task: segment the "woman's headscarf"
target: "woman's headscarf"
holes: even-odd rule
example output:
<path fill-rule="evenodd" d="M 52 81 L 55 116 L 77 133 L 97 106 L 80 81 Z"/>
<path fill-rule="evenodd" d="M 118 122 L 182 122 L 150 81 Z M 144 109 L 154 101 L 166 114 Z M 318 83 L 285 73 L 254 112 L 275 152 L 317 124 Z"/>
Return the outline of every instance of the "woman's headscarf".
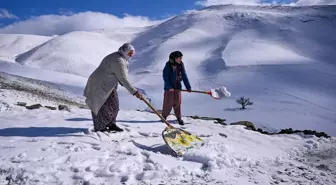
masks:
<path fill-rule="evenodd" d="M 132 57 L 128 56 L 128 54 L 132 49 L 135 53 L 135 50 L 133 46 L 129 43 L 124 43 L 118 50 L 119 53 L 127 60 L 128 60 Z"/>

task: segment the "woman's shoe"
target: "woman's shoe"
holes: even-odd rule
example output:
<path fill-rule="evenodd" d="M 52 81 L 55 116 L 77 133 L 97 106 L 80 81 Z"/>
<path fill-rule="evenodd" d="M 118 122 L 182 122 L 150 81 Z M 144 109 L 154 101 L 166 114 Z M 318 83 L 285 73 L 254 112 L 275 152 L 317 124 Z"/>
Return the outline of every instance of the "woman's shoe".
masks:
<path fill-rule="evenodd" d="M 109 131 L 121 132 L 125 131 L 119 127 L 118 126 L 114 124 L 115 125 L 110 125 L 108 128 Z"/>

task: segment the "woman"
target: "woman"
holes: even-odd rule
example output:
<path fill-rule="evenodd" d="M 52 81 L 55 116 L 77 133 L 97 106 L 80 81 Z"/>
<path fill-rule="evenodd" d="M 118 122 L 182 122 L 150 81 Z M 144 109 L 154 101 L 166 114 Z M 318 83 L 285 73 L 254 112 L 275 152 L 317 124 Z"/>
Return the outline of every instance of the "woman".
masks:
<path fill-rule="evenodd" d="M 186 88 L 189 92 L 191 91 L 191 87 L 188 78 L 184 65 L 182 61 L 182 53 L 179 51 L 173 51 L 169 56 L 169 60 L 166 64 L 163 70 L 164 90 L 164 97 L 163 104 L 162 115 L 166 120 L 170 113 L 172 108 L 174 108 L 174 112 L 178 122 L 180 125 L 184 125 L 184 121 L 181 118 L 181 90 L 182 88 L 181 81 L 183 81 Z"/>
<path fill-rule="evenodd" d="M 119 101 L 117 92 L 118 82 L 124 87 L 132 94 L 136 96 L 137 98 L 142 99 L 142 94 L 129 82 L 128 75 L 128 63 L 130 59 L 134 54 L 135 50 L 133 46 L 129 43 L 125 43 L 120 47 L 118 51 L 110 54 L 104 58 L 96 70 L 89 77 L 84 91 L 85 101 L 91 111 L 93 119 L 94 127 L 94 131 L 113 131 L 122 132 L 123 130 L 116 125 L 116 118 L 118 114 L 119 110 Z"/>

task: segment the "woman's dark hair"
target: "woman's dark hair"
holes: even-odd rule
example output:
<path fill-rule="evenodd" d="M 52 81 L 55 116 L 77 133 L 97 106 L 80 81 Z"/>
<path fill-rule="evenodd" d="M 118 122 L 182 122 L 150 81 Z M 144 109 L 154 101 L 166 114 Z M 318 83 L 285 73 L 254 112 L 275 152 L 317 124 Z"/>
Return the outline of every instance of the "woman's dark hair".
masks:
<path fill-rule="evenodd" d="M 170 52 L 169 59 L 174 60 L 177 58 L 181 57 L 182 56 L 183 56 L 182 52 L 178 51 L 173 51 L 171 54 Z"/>

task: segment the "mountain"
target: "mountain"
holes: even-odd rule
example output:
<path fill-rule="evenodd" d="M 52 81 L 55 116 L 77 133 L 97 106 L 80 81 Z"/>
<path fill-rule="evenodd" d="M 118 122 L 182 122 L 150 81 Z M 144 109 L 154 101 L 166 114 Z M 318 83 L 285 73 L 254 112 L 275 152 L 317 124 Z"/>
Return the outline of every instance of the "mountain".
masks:
<path fill-rule="evenodd" d="M 181 50 L 184 54 L 183 58 L 193 89 L 205 90 L 222 85 L 227 87 L 232 92 L 232 96 L 229 100 L 215 101 L 205 96 L 190 94 L 184 95 L 183 112 L 188 115 L 198 115 L 222 117 L 231 120 L 237 120 L 241 119 L 252 120 L 262 127 L 278 129 L 282 126 L 300 128 L 311 128 L 329 131 L 335 126 L 336 95 L 335 84 L 336 86 L 335 60 L 336 56 L 334 50 L 336 43 L 335 30 L 336 6 L 300 7 L 262 6 L 224 6 L 214 6 L 177 16 L 141 34 L 132 41 L 138 51 L 131 64 L 131 70 L 138 85 L 153 91 L 160 89 L 152 97 L 157 106 L 161 107 L 163 85 L 161 73 L 170 52 L 174 50 Z M 235 100 L 242 96 L 249 97 L 255 104 L 247 111 L 239 111 Z"/>
<path fill-rule="evenodd" d="M 214 100 L 210 97 L 198 94 L 183 94 L 183 114 L 188 115 L 195 115 L 219 117 L 232 121 L 243 119 L 253 121 L 258 127 L 276 130 L 286 127 L 314 129 L 335 134 L 336 106 L 336 91 L 335 87 L 336 69 L 334 59 L 336 55 L 333 51 L 336 45 L 335 28 L 336 11 L 335 6 L 297 7 L 267 6 L 242 6 L 224 5 L 210 7 L 176 16 L 162 23 L 145 28 L 112 30 L 101 30 L 93 32 L 77 31 L 54 37 L 30 50 L 16 56 L 16 62 L 27 67 L 76 75 L 86 79 L 105 55 L 116 50 L 124 42 L 130 42 L 136 47 L 136 55 L 130 60 L 130 79 L 139 88 L 145 90 L 150 97 L 154 106 L 161 110 L 163 85 L 162 70 L 170 52 L 174 50 L 181 50 L 184 55 L 183 59 L 193 90 L 206 90 L 220 86 L 226 86 L 231 93 L 233 97 L 220 101 Z M 236 100 L 242 96 L 248 97 L 255 103 L 244 111 L 240 110 Z M 121 103 L 122 109 L 140 109 L 144 107 L 143 102 L 135 101 L 131 103 Z M 128 102 L 130 97 L 124 88 L 120 88 L 120 102 Z M 43 80 L 56 81 L 50 77 L 44 77 Z M 83 89 L 85 83 L 80 83 Z M 15 67 L 9 71 L 16 71 Z"/>
<path fill-rule="evenodd" d="M 47 41 L 51 39 L 51 37 L 43 36 L 32 35 L 16 34 L 0 34 L 0 59 L 2 59 L 13 62 L 13 60 L 17 55 L 28 51 L 39 45 L 40 45 Z"/>
<path fill-rule="evenodd" d="M 33 67 L 47 69 L 66 73 L 75 74 L 81 76 L 88 76 L 93 69 L 98 66 L 100 60 L 106 55 L 117 48 L 120 44 L 110 39 L 103 35 L 98 33 L 88 32 L 72 32 L 59 36 L 31 50 L 21 54 L 16 58 L 16 62 Z M 91 47 L 96 46 L 94 51 Z"/>
<path fill-rule="evenodd" d="M 3 34 L 0 38 L 0 184 L 78 184 L 91 185 L 108 183 L 119 184 L 266 184 L 301 184 L 334 185 L 336 181 L 336 68 L 335 64 L 336 28 L 336 6 L 287 7 L 277 6 L 213 6 L 179 15 L 154 26 L 134 29 L 98 30 L 93 32 L 77 31 L 51 37 L 28 35 Z M 132 96 L 122 87 L 118 88 L 120 110 L 116 123 L 126 131 L 122 133 L 111 133 L 93 132 L 91 112 L 85 106 L 83 91 L 87 78 L 105 55 L 116 50 L 123 42 L 131 42 L 136 48 L 136 54 L 130 61 L 130 79 L 136 87 L 145 92 L 151 103 L 157 109 L 161 109 L 163 96 L 162 69 L 171 51 L 182 50 L 188 76 L 194 90 L 206 90 L 224 85 L 231 94 L 229 98 L 217 100 L 206 94 L 183 93 L 182 110 L 186 125 L 181 128 L 198 135 L 206 142 L 200 149 L 191 150 L 179 158 L 174 157 L 161 136 L 165 126 L 155 114 L 141 101 Z M 254 103 L 244 109 L 235 101 L 243 96 Z M 178 127 L 172 114 L 167 121 Z M 306 131 L 295 134 L 284 134 L 299 129 Z M 320 137 L 317 132 L 323 132 L 332 137 Z M 264 132 L 277 133 L 281 134 L 268 134 Z"/>

